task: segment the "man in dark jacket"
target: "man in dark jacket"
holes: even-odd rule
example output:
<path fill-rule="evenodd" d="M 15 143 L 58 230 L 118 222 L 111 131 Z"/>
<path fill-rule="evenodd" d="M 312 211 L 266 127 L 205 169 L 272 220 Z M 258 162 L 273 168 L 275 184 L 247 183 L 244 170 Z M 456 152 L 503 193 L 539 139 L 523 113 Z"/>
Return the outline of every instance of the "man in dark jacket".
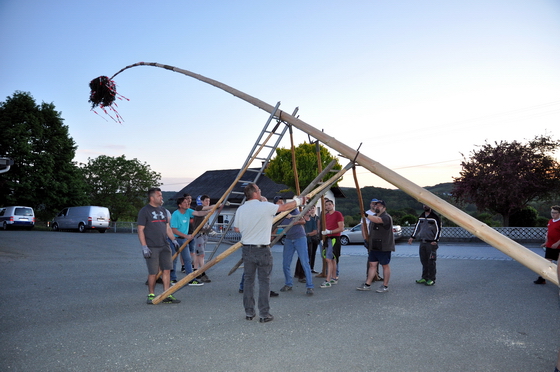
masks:
<path fill-rule="evenodd" d="M 389 290 L 388 285 L 391 273 L 389 264 L 391 259 L 391 254 L 395 249 L 393 230 L 393 222 L 392 218 L 386 211 L 386 203 L 382 200 L 376 200 L 374 209 L 375 215 L 368 215 L 369 225 L 368 257 L 369 265 L 368 277 L 365 283 L 356 289 L 362 291 L 368 291 L 377 274 L 377 265 L 381 264 L 383 271 L 383 283 L 376 292 L 380 293 L 384 293 Z"/>
<path fill-rule="evenodd" d="M 421 241 L 419 251 L 420 260 L 423 267 L 422 272 L 422 278 L 415 282 L 419 284 L 424 284 L 428 286 L 435 284 L 436 276 L 436 263 L 438 244 L 442 228 L 442 224 L 439 216 L 435 214 L 429 206 L 423 205 L 424 212 L 420 215 L 414 231 L 408 241 L 410 245 L 414 239 L 418 239 Z"/>

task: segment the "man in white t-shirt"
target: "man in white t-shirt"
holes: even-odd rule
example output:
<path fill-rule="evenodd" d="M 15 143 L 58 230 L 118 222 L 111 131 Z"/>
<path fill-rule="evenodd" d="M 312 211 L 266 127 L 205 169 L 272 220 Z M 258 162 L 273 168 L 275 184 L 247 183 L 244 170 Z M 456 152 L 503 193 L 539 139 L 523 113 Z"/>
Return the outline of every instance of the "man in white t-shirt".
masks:
<path fill-rule="evenodd" d="M 249 183 L 244 190 L 246 201 L 236 212 L 234 224 L 235 231 L 241 233 L 242 251 L 242 257 L 244 265 L 244 281 L 243 302 L 247 320 L 251 320 L 256 316 L 254 294 L 254 284 L 256 276 L 258 276 L 259 288 L 258 306 L 260 322 L 271 322 L 274 318 L 270 313 L 269 299 L 270 291 L 270 277 L 273 265 L 273 260 L 270 248 L 270 243 L 273 220 L 276 213 L 294 209 L 307 201 L 307 197 L 297 197 L 291 202 L 280 205 L 269 203 L 262 197 L 260 188 L 255 183 Z"/>

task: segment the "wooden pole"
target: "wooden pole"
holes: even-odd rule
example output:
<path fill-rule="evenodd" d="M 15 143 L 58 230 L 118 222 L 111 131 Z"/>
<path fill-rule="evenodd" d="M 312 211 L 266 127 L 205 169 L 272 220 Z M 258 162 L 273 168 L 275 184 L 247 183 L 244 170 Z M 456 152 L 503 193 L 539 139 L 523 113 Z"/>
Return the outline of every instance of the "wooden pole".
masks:
<path fill-rule="evenodd" d="M 290 124 L 289 129 L 291 148 L 292 166 L 294 177 L 295 183 L 295 187 L 296 195 L 300 195 L 300 189 L 299 180 L 296 161 L 295 151 L 295 147 L 293 139 L 293 131 L 291 126 Z"/>
<path fill-rule="evenodd" d="M 318 233 L 321 238 L 321 248 L 322 268 L 321 273 L 316 276 L 319 277 L 326 277 L 327 269 L 327 262 L 325 258 L 322 253 L 322 247 L 324 247 L 326 238 L 322 236 L 321 231 L 326 228 L 325 200 L 323 195 L 321 198 L 321 204 L 320 225 L 318 228 Z M 320 144 L 318 140 L 315 142 L 316 148 L 316 154 L 318 165 L 318 171 L 322 173 L 322 161 L 320 151 Z"/>
<path fill-rule="evenodd" d="M 199 269 L 191 273 L 180 280 L 173 286 L 172 285 L 169 289 L 153 299 L 152 304 L 158 304 L 163 301 L 166 297 L 174 293 L 188 283 L 193 279 L 207 270 L 237 250 L 242 244 L 240 241 L 226 250 L 216 257 L 209 261 Z M 340 170 L 328 181 L 313 190 L 306 195 L 310 198 L 312 198 L 319 193 L 323 192 L 328 187 L 341 177 L 350 168 L 350 164 Z M 291 211 L 290 209 L 289 211 L 285 211 L 275 216 L 273 220 L 273 224 L 285 218 Z"/>
<path fill-rule="evenodd" d="M 302 195 L 307 195 L 310 191 L 311 193 L 312 189 L 322 182 L 323 181 L 321 181 L 324 177 L 336 164 L 336 160 L 332 160 L 322 172 L 320 172 L 318 176 L 302 191 Z M 288 230 L 287 228 L 282 229 L 282 233 L 276 236 L 271 243 L 271 245 L 275 245 Z M 273 230 L 275 230 L 275 226 L 273 226 Z"/>
<path fill-rule="evenodd" d="M 505 236 L 452 205 L 386 167 L 351 148 L 332 137 L 299 119 L 278 109 L 275 113 L 283 120 L 315 138 L 349 159 L 355 159 L 356 163 L 360 165 L 438 212 L 484 241 L 521 263 L 542 277 L 558 285 L 557 266 Z M 273 114 L 275 107 L 227 85 L 192 72 L 167 65 L 142 62 L 125 67 L 112 77 L 128 68 L 139 66 L 154 66 L 177 72 L 192 77 L 221 89 L 263 110 Z"/>
<path fill-rule="evenodd" d="M 271 138 L 278 126 L 278 124 L 260 146 L 246 164 L 244 168 L 241 170 L 236 178 L 230 186 L 214 206 L 205 217 L 199 225 L 193 232 L 191 235 L 191 239 L 187 239 L 183 244 L 172 257 L 173 261 L 189 243 L 192 239 L 203 227 L 212 215 L 221 204 L 225 198 L 233 189 L 249 167 L 253 160 L 257 157 L 260 152 L 265 146 L 269 139 Z M 161 270 L 160 272 L 157 276 L 161 275 Z"/>
<path fill-rule="evenodd" d="M 355 183 L 357 194 L 359 200 L 359 204 L 362 224 L 362 234 L 365 240 L 367 241 L 368 239 L 368 235 L 367 220 L 365 216 L 365 211 L 361 190 L 358 181 L 356 170 L 356 168 L 354 165 L 353 170 L 353 175 Z"/>

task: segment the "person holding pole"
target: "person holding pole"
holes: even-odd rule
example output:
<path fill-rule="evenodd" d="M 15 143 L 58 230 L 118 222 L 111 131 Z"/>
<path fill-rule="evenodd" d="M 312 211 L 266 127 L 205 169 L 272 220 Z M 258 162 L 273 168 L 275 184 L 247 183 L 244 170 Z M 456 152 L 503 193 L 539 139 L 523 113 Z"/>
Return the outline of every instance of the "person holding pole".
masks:
<path fill-rule="evenodd" d="M 430 207 L 424 204 L 423 207 L 423 211 L 419 217 L 414 230 L 407 243 L 412 245 L 412 241 L 416 238 L 420 240 L 419 255 L 422 266 L 422 275 L 421 279 L 416 280 L 416 283 L 431 286 L 435 284 L 436 276 L 436 264 L 438 244 L 442 229 L 442 223 L 440 217 L 432 211 Z"/>
<path fill-rule="evenodd" d="M 178 209 L 173 212 L 170 225 L 173 232 L 180 246 L 184 244 L 185 240 L 189 240 L 193 238 L 189 233 L 190 220 L 194 215 L 194 210 L 190 208 L 192 197 L 188 194 L 184 194 L 184 196 L 178 198 L 176 202 Z M 186 275 L 188 275 L 193 272 L 192 261 L 192 256 L 189 247 L 186 247 L 180 252 Z M 204 283 L 194 278 L 188 285 L 191 286 L 202 286 Z"/>
<path fill-rule="evenodd" d="M 558 261 L 560 250 L 560 206 L 556 205 L 551 207 L 551 218 L 548 223 L 547 227 L 547 231 L 546 240 L 540 247 L 545 247 L 545 259 L 552 261 Z M 540 276 L 533 282 L 536 284 L 546 284 L 546 280 Z"/>
<path fill-rule="evenodd" d="M 148 287 L 149 291 L 147 303 L 152 305 L 152 301 L 155 297 L 154 293 L 157 275 L 162 269 L 162 279 L 165 293 L 170 287 L 170 271 L 172 268 L 172 252 L 167 240 L 167 238 L 171 239 L 175 247 L 178 248 L 179 244 L 172 233 L 166 211 L 162 206 L 163 200 L 161 189 L 157 188 L 151 188 L 148 192 L 149 203 L 139 211 L 137 221 L 138 225 L 137 230 L 139 239 L 148 270 Z M 181 303 L 173 295 L 169 295 L 161 302 L 166 303 Z"/>
<path fill-rule="evenodd" d="M 369 215 L 375 216 L 375 206 L 378 200 L 379 199 L 373 198 L 370 202 L 370 209 L 365 212 L 364 221 L 362 225 L 362 234 L 364 238 L 364 244 L 365 248 L 369 250 L 369 242 L 368 244 L 369 236 L 369 224 L 367 218 L 368 214 Z M 384 279 L 380 275 L 379 264 L 378 262 L 377 269 L 377 273 L 373 281 L 381 281 Z M 366 281 L 369 271 L 369 257 L 366 263 Z"/>
<path fill-rule="evenodd" d="M 208 233 L 212 232 L 207 223 L 204 227 L 199 230 L 198 234 L 194 237 L 195 247 L 195 255 L 194 266 L 195 270 L 200 269 L 204 264 L 206 246 L 208 239 Z M 214 205 L 210 206 L 210 197 L 207 195 L 202 195 L 197 198 L 197 205 L 194 213 L 193 224 L 193 228 L 197 229 L 204 219 L 214 207 Z M 210 283 L 211 281 L 206 274 L 205 272 L 195 279 L 203 283 Z M 220 208 L 216 213 L 219 214 L 223 205 Z"/>
<path fill-rule="evenodd" d="M 241 233 L 242 253 L 244 268 L 244 280 L 243 303 L 247 320 L 252 320 L 256 314 L 255 308 L 254 289 L 255 278 L 259 283 L 258 308 L 261 323 L 270 322 L 275 318 L 270 313 L 269 297 L 270 293 L 270 280 L 273 264 L 273 259 L 270 248 L 272 226 L 275 213 L 290 210 L 306 203 L 308 197 L 295 197 L 293 201 L 280 205 L 274 204 L 264 201 L 259 187 L 254 183 L 249 183 L 244 190 L 246 202 L 237 209 L 234 224 L 234 231 Z"/>
<path fill-rule="evenodd" d="M 316 213 L 316 206 L 312 206 L 308 213 L 306 217 L 305 231 L 308 238 L 308 245 L 309 261 L 312 274 L 319 274 L 315 269 L 315 262 L 317 249 L 320 241 L 320 232 L 319 219 Z"/>
<path fill-rule="evenodd" d="M 301 217 L 286 233 L 283 251 L 283 270 L 285 278 L 285 285 L 279 290 L 283 292 L 291 291 L 293 286 L 293 281 L 290 268 L 294 253 L 297 252 L 306 280 L 306 295 L 314 295 L 314 288 L 311 271 L 309 264 L 309 256 L 307 248 L 307 240 L 304 227 L 305 223 L 305 219 Z M 293 218 L 297 218 L 300 213 L 297 208 L 291 212 L 291 218 L 290 218 L 285 218 L 283 224 L 289 224 L 292 217 Z"/>
<path fill-rule="evenodd" d="M 386 203 L 382 200 L 378 200 L 375 205 L 375 215 L 368 215 L 369 225 L 369 240 L 368 244 L 369 254 L 369 268 L 368 277 L 365 283 L 356 289 L 362 291 L 368 291 L 377 273 L 377 267 L 378 263 L 382 265 L 383 269 L 383 284 L 375 291 L 379 293 L 384 293 L 388 291 L 388 285 L 391 273 L 389 264 L 391 259 L 391 252 L 395 251 L 395 247 L 393 231 L 393 224 L 392 217 L 386 211 Z"/>
<path fill-rule="evenodd" d="M 344 218 L 341 212 L 335 211 L 334 202 L 331 200 L 325 200 L 325 219 L 326 221 L 325 225 L 326 229 L 321 232 L 326 242 L 324 249 L 325 249 L 325 256 L 327 263 L 326 281 L 321 284 L 320 288 L 328 288 L 338 283 L 337 270 L 337 266 L 341 251 L 340 234 L 344 229 Z"/>

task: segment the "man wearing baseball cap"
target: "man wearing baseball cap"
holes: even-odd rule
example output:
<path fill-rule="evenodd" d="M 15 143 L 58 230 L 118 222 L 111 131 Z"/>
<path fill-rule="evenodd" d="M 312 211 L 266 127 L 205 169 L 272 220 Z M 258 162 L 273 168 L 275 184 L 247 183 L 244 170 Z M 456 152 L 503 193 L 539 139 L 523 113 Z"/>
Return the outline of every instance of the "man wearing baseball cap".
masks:
<path fill-rule="evenodd" d="M 395 250 L 393 231 L 393 224 L 392 217 L 386 211 L 386 203 L 382 200 L 375 201 L 375 215 L 368 215 L 369 225 L 369 239 L 368 243 L 369 255 L 369 268 L 368 277 L 365 283 L 356 289 L 363 291 L 371 290 L 370 287 L 377 273 L 377 267 L 378 263 L 382 265 L 383 269 L 383 284 L 375 291 L 379 293 L 384 293 L 388 291 L 388 285 L 390 277 L 390 268 L 389 264 L 391 259 L 391 252 Z"/>

